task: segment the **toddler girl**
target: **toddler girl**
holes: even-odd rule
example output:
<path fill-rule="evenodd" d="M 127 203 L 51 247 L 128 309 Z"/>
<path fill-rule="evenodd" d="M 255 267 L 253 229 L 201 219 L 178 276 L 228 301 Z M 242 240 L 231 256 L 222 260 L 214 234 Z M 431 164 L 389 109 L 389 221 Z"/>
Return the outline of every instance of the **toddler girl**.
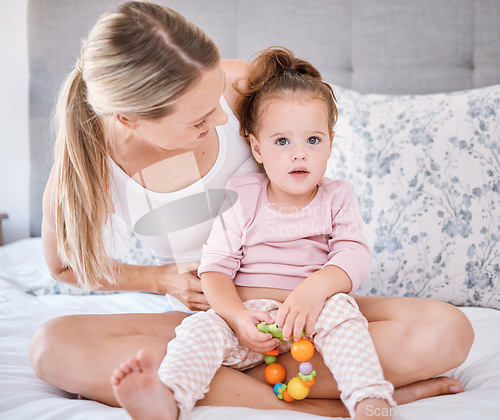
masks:
<path fill-rule="evenodd" d="M 202 399 L 221 364 L 244 370 L 262 363 L 266 352 L 278 347 L 281 353 L 290 350 L 290 337 L 300 338 L 303 331 L 314 344 L 335 377 L 345 406 L 356 419 L 377 417 L 377 413 L 388 417 L 395 404 L 392 398 L 393 386 L 385 379 L 365 320 L 350 294 L 354 293 L 367 275 L 370 255 L 363 232 L 362 220 L 350 187 L 346 182 L 328 180 L 324 175 L 331 150 L 337 113 L 334 95 L 329 85 L 323 82 L 319 72 L 308 62 L 295 58 L 291 51 L 281 48 L 271 48 L 260 53 L 252 63 L 247 85 L 239 87 L 243 96 L 237 111 L 241 124 L 241 133 L 248 141 L 255 159 L 263 166 L 265 172 L 235 177 L 227 185 L 229 208 L 216 219 L 204 251 L 199 269 L 203 290 L 212 309 L 187 317 L 176 330 L 176 338 L 169 343 L 167 353 L 157 373 L 163 385 L 164 418 L 187 418 L 196 402 Z M 277 323 L 283 332 L 284 343 L 255 328 L 259 322 Z"/>

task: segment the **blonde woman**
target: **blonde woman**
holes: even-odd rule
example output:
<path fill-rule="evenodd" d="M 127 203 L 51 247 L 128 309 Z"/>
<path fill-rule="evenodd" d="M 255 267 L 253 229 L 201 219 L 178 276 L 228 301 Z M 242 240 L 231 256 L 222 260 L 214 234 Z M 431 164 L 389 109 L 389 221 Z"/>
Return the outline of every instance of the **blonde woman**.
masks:
<path fill-rule="evenodd" d="M 118 365 L 145 347 L 151 350 L 150 368 L 156 369 L 165 355 L 168 343 L 174 336 L 174 328 L 192 311 L 209 309 L 196 272 L 202 245 L 210 229 L 206 222 L 192 224 L 183 213 L 194 206 L 181 207 L 181 211 L 171 212 L 169 204 L 195 198 L 207 191 L 221 189 L 232 175 L 258 170 L 249 148 L 239 134 L 239 124 L 232 111 L 239 96 L 232 83 L 245 77 L 246 63 L 221 60 L 216 46 L 202 31 L 173 10 L 148 2 L 127 2 L 104 14 L 92 29 L 82 48 L 81 56 L 60 94 L 57 112 L 59 128 L 55 151 L 55 162 L 44 194 L 42 235 L 46 259 L 53 276 L 61 281 L 89 289 L 124 291 L 131 290 L 167 294 L 171 308 L 185 308 L 184 312 L 170 310 L 160 314 L 88 315 L 56 318 L 43 325 L 33 337 L 30 355 L 36 373 L 48 383 L 72 393 L 111 405 L 118 405 L 109 379 Z M 397 388 L 393 397 L 399 404 L 428 396 L 462 391 L 461 384 L 450 378 L 430 378 L 457 366 L 465 360 L 473 339 L 472 328 L 462 312 L 450 305 L 430 300 L 355 296 L 360 309 L 369 322 L 369 329 L 386 377 Z M 242 373 L 223 366 L 212 381 L 210 392 L 197 404 L 296 410 L 328 415 L 346 415 L 335 382 L 319 356 L 313 363 L 321 374 L 307 401 L 285 404 L 276 399 L 263 378 L 264 365 Z M 108 257 L 104 231 L 112 214 L 118 215 L 131 227 L 142 221 L 154 231 L 155 211 L 161 211 L 162 222 L 184 227 L 181 239 L 172 237 L 167 229 L 165 235 L 169 240 L 155 241 L 155 236 L 144 235 L 143 240 L 152 249 L 159 265 L 143 266 L 121 263 Z M 295 364 L 289 355 L 283 355 L 280 362 L 292 372 Z"/>

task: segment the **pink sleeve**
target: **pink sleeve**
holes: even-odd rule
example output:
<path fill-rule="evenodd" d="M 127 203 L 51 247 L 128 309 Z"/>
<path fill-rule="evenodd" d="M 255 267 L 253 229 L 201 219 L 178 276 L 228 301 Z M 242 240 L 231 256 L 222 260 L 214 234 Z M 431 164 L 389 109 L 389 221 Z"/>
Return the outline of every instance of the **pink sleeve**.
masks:
<path fill-rule="evenodd" d="M 203 248 L 202 256 L 200 266 L 198 269 L 198 276 L 205 272 L 212 271 L 225 274 L 233 280 L 241 265 L 242 253 L 243 216 L 240 202 L 238 198 L 235 203 L 226 211 L 218 216 L 214 221 L 209 238 Z M 226 189 L 231 190 L 232 184 L 228 183 Z"/>
<path fill-rule="evenodd" d="M 351 280 L 352 284 L 352 288 L 349 294 L 354 294 L 365 280 L 369 270 L 369 265 L 371 253 L 364 234 L 363 221 L 355 198 L 350 185 L 346 182 L 342 182 L 341 186 L 333 196 L 334 202 L 332 208 L 332 221 L 333 231 L 329 241 L 329 260 L 325 265 L 333 265 L 337 266 L 347 273 Z"/>

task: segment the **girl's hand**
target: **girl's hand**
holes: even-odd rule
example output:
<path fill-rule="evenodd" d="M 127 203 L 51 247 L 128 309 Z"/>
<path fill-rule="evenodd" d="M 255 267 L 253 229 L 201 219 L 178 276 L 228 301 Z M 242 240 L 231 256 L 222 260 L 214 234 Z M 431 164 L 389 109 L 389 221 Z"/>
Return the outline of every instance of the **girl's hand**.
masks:
<path fill-rule="evenodd" d="M 327 298 L 337 293 L 349 293 L 352 287 L 352 283 L 349 277 L 341 268 L 332 265 L 328 265 L 313 273 L 297 286 L 295 290 L 290 293 L 278 310 L 276 320 L 277 324 L 283 330 L 283 339 L 289 339 L 293 333 L 294 340 L 299 340 L 304 329 L 305 335 L 309 338 L 314 332 L 314 326 Z"/>
<path fill-rule="evenodd" d="M 158 293 L 167 294 L 171 295 L 180 301 L 192 311 L 204 311 L 210 309 L 208 302 L 202 290 L 201 281 L 197 274 L 197 267 L 200 263 L 193 263 L 188 267 L 180 267 L 174 264 L 161 266 L 163 269 L 163 274 L 158 285 Z M 180 274 L 179 271 L 188 270 Z"/>
<path fill-rule="evenodd" d="M 323 307 L 326 299 L 321 293 L 299 285 L 295 290 L 291 292 L 277 311 L 276 322 L 283 332 L 283 339 L 287 341 L 293 336 L 295 341 L 300 340 L 303 331 L 305 330 L 306 337 L 310 337 L 314 332 L 314 326 Z"/>
<path fill-rule="evenodd" d="M 279 345 L 280 341 L 278 338 L 273 338 L 271 334 L 261 332 L 257 329 L 256 325 L 261 322 L 272 323 L 273 321 L 271 317 L 266 311 L 244 310 L 237 314 L 232 325 L 235 332 L 241 342 L 252 351 L 262 354 L 275 348 Z"/>

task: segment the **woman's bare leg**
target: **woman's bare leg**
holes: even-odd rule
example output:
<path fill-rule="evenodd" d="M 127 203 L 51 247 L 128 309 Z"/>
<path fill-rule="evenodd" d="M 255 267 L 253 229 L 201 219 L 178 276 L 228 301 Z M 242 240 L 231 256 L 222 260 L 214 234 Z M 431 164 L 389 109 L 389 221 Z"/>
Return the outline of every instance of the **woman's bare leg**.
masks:
<path fill-rule="evenodd" d="M 168 341 L 174 337 L 174 329 L 186 315 L 177 311 L 159 314 L 82 315 L 55 318 L 43 325 L 35 334 L 31 343 L 30 358 L 38 376 L 50 384 L 66 391 L 113 406 L 119 406 L 113 391 L 110 379 L 114 376 L 115 370 L 127 360 L 136 356 L 140 349 L 148 348 L 152 355 L 153 362 L 158 367 L 165 354 Z M 210 391 L 198 405 L 229 406 L 238 406 L 265 409 L 288 409 L 326 415 L 343 415 L 347 412 L 340 400 L 319 400 L 297 401 L 297 404 L 286 404 L 276 398 L 270 386 L 245 374 L 226 367 L 221 367 L 212 382 Z"/>
<path fill-rule="evenodd" d="M 376 348 L 386 378 L 393 383 L 396 388 L 394 398 L 400 404 L 435 395 L 462 391 L 461 385 L 456 380 L 449 378 L 439 378 L 429 381 L 427 380 L 458 366 L 464 362 L 472 345 L 474 334 L 468 318 L 456 307 L 439 301 L 424 299 L 389 297 L 372 297 L 354 296 L 360 309 L 369 322 L 369 329 Z M 312 361 L 315 369 L 322 374 L 316 377 L 316 385 L 311 388 L 310 398 L 339 398 L 339 392 L 335 381 L 322 359 L 316 352 Z M 286 369 L 288 376 L 285 381 L 296 375 L 297 363 L 288 352 L 280 357 L 280 362 Z M 265 381 L 264 376 L 265 364 L 246 372 L 260 381 Z"/>
<path fill-rule="evenodd" d="M 114 406 L 118 405 L 109 380 L 116 368 L 143 348 L 149 348 L 158 366 L 164 355 L 167 343 L 174 335 L 174 329 L 186 315 L 178 312 L 160 314 L 82 315 L 59 318 L 50 321 L 37 331 L 33 339 L 30 355 L 35 370 L 40 377 L 56 387 Z M 370 322 L 370 330 L 384 370 L 385 376 L 397 386 L 413 384 L 396 390 L 395 399 L 400 403 L 447 392 L 446 387 L 457 386 L 458 382 L 417 382 L 434 376 L 459 365 L 465 360 L 473 340 L 473 333 L 467 318 L 456 308 L 439 302 L 408 298 L 356 297 L 360 309 Z M 243 406 L 266 409 L 280 408 L 303 410 L 325 415 L 332 415 L 343 407 L 339 401 L 327 401 L 322 398 L 338 398 L 339 394 L 335 382 L 318 355 L 312 363 L 320 374 L 310 394 L 312 398 L 299 404 L 286 404 L 276 399 L 270 387 L 264 383 L 263 374 L 264 366 L 260 366 L 245 374 L 226 368 L 221 368 L 213 380 L 210 391 L 200 405 L 218 405 Z M 297 363 L 288 354 L 280 358 L 290 376 L 296 375 Z"/>
<path fill-rule="evenodd" d="M 466 360 L 474 339 L 474 334 L 471 324 L 462 311 L 452 305 L 437 300 L 399 297 L 371 297 L 355 296 L 357 302 L 362 313 L 369 320 L 369 329 L 384 371 L 385 377 L 397 387 L 434 377 L 460 365 Z"/>
<path fill-rule="evenodd" d="M 33 367 L 39 377 L 54 386 L 72 393 L 113 406 L 118 406 L 109 380 L 115 369 L 126 360 L 135 356 L 140 349 L 147 348 L 151 351 L 158 367 L 165 354 L 167 343 L 175 336 L 174 329 L 188 315 L 180 312 L 168 312 L 159 314 L 82 315 L 68 316 L 50 320 L 37 330 L 31 342 L 30 357 Z"/>
<path fill-rule="evenodd" d="M 178 409 L 171 390 L 164 384 L 160 380 L 157 373 L 158 368 L 151 363 L 151 353 L 146 348 L 138 353 L 136 357 L 128 360 L 117 369 L 111 379 L 116 397 L 134 420 L 147 420 L 152 418 L 171 419 L 177 418 Z M 271 387 L 245 374 L 222 366 L 215 376 L 211 384 L 211 391 L 196 405 L 221 406 L 219 405 L 246 407 L 271 410 L 276 409 L 288 409 L 327 416 L 348 417 L 349 413 L 339 399 L 326 400 L 318 399 L 309 399 L 298 401 L 291 404 L 278 400 Z M 254 404 L 258 400 L 258 405 Z"/>
<path fill-rule="evenodd" d="M 401 386 L 395 390 L 394 399 L 401 404 L 432 396 L 463 391 L 458 381 L 447 377 L 427 379 L 457 366 L 465 360 L 473 340 L 473 334 L 468 321 L 464 315 L 453 306 L 430 300 L 399 298 L 367 298 L 359 297 L 358 302 L 370 322 L 369 327 L 388 379 Z M 320 373 L 308 399 L 292 404 L 287 404 L 277 400 L 269 385 L 264 384 L 264 364 L 248 372 L 248 375 L 256 379 L 253 383 L 246 378 L 238 378 L 237 372 L 221 368 L 211 384 L 211 391 L 198 405 L 221 405 L 244 406 L 265 409 L 292 409 L 323 415 L 348 416 L 348 412 L 338 399 L 339 393 L 335 382 L 331 374 L 324 364 L 319 354 L 315 353 L 312 363 Z M 159 381 L 156 372 L 133 373 L 130 377 L 125 377 L 125 386 L 115 386 L 115 392 L 126 402 L 125 406 L 134 419 L 135 401 L 141 409 L 136 411 L 141 414 L 146 396 L 159 393 L 167 387 Z M 297 373 L 297 364 L 288 353 L 280 357 L 280 362 L 286 366 L 287 374 L 286 382 Z M 154 382 L 156 387 L 146 388 L 138 378 L 142 375 L 148 379 L 148 383 Z M 160 401 L 160 409 L 166 412 L 168 408 Z M 446 331 L 452 331 L 453 338 L 448 337 Z M 245 389 L 237 385 L 246 383 Z M 259 406 L 255 407 L 255 401 L 259 401 Z M 226 401 L 220 400 L 223 394 Z M 394 354 L 394 349 L 398 349 L 398 353 Z M 159 400 L 168 401 L 167 397 Z"/>

